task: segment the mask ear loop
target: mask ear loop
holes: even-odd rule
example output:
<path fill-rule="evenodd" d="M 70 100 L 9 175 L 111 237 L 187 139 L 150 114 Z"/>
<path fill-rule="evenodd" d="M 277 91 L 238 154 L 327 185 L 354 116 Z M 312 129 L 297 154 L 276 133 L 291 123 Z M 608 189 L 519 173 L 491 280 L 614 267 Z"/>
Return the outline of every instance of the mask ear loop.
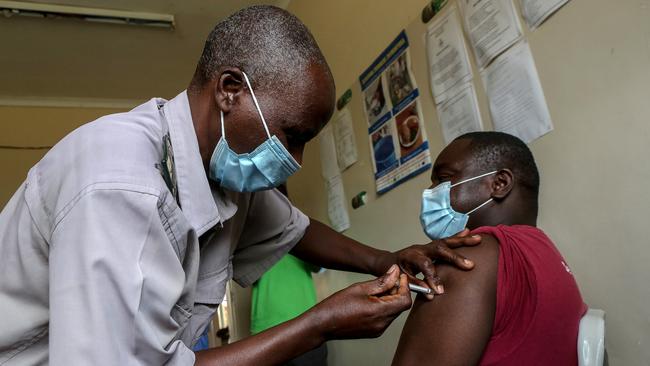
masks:
<path fill-rule="evenodd" d="M 225 141 L 226 137 L 225 134 L 224 119 L 224 115 L 222 110 L 220 110 L 221 130 L 222 128 L 222 137 Z"/>
<path fill-rule="evenodd" d="M 261 119 L 266 132 L 269 139 L 271 139 L 271 136 L 265 120 L 260 108 L 252 87 L 248 78 L 245 72 L 242 71 L 243 76 L 250 91 L 253 100 L 259 115 Z"/>
<path fill-rule="evenodd" d="M 462 184 L 468 182 L 488 176 L 494 174 L 498 172 L 498 170 L 494 170 L 496 171 L 489 172 L 478 176 L 461 181 L 451 185 L 451 188 Z"/>
<path fill-rule="evenodd" d="M 497 170 L 490 172 L 474 177 L 458 182 L 452 185 L 451 185 L 450 189 L 461 184 L 468 182 L 488 176 L 494 174 L 498 172 L 498 170 Z M 482 204 L 477 207 L 466 213 L 466 215 L 469 215 L 486 205 L 492 201 L 493 201 L 493 198 L 490 198 Z"/>
<path fill-rule="evenodd" d="M 486 205 L 492 201 L 493 201 L 493 198 L 490 198 L 485 202 L 472 210 L 466 213 L 466 215 L 469 215 L 476 211 L 482 207 Z"/>

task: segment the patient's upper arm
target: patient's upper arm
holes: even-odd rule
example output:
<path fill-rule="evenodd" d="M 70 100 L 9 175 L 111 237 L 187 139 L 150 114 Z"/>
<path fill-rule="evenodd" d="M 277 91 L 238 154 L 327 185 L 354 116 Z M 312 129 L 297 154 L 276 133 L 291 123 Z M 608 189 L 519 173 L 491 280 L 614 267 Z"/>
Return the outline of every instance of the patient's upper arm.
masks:
<path fill-rule="evenodd" d="M 465 272 L 446 265 L 440 265 L 438 271 L 445 287 L 445 293 L 429 301 L 420 295 L 416 300 L 402 332 L 393 365 L 472 365 L 478 363 L 490 338 L 495 314 L 498 259 L 498 243 L 494 237 L 483 235 L 483 241 L 479 246 L 459 249 L 460 253 L 472 259 L 477 264 L 472 271 Z"/>

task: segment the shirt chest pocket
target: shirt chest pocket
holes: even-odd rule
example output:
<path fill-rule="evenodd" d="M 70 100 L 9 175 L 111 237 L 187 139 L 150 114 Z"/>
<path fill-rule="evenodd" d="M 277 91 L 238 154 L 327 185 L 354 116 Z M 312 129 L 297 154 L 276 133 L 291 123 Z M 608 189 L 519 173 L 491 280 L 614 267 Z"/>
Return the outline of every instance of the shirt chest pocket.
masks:
<path fill-rule="evenodd" d="M 192 312 L 191 309 L 187 309 L 182 306 L 183 305 L 178 303 L 173 306 L 170 315 L 177 325 L 179 329 L 184 327 L 192 316 Z"/>
<path fill-rule="evenodd" d="M 233 235 L 230 225 L 227 224 L 201 237 L 202 246 L 200 271 L 198 277 L 196 299 L 194 300 L 198 303 L 215 305 L 221 303 L 226 293 L 226 286 L 228 282 L 233 276 L 233 267 L 232 263 L 234 250 L 236 246 L 232 244 L 237 242 L 238 238 Z"/>

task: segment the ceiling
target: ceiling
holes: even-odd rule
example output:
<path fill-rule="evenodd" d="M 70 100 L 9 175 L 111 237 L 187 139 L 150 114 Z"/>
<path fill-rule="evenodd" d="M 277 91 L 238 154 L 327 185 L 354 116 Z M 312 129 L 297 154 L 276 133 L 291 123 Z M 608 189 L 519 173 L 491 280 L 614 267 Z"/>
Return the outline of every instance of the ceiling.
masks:
<path fill-rule="evenodd" d="M 186 87 L 192 75 L 205 38 L 216 22 L 240 8 L 254 4 L 272 4 L 286 8 L 289 1 L 214 0 L 210 1 L 192 0 L 62 0 L 38 2 L 91 7 L 174 14 L 176 26 L 174 30 L 124 25 L 103 24 L 63 19 L 41 19 L 15 16 L 7 18 L 0 15 L 0 99 L 39 98 L 84 98 L 95 99 L 140 100 L 156 96 L 171 97 Z"/>

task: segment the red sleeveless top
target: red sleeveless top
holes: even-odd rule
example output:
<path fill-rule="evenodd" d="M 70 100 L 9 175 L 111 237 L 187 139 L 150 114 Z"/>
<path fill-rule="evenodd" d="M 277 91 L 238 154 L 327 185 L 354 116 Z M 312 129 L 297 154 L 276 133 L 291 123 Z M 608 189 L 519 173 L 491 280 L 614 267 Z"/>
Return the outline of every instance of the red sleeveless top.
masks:
<path fill-rule="evenodd" d="M 471 232 L 493 235 L 499 242 L 496 311 L 491 338 L 484 351 L 480 365 L 555 365 L 570 366 L 577 365 L 577 340 L 579 321 L 587 310 L 571 271 L 562 256 L 548 237 L 538 228 L 520 225 L 512 226 L 500 225 L 496 227 L 482 227 Z"/>

